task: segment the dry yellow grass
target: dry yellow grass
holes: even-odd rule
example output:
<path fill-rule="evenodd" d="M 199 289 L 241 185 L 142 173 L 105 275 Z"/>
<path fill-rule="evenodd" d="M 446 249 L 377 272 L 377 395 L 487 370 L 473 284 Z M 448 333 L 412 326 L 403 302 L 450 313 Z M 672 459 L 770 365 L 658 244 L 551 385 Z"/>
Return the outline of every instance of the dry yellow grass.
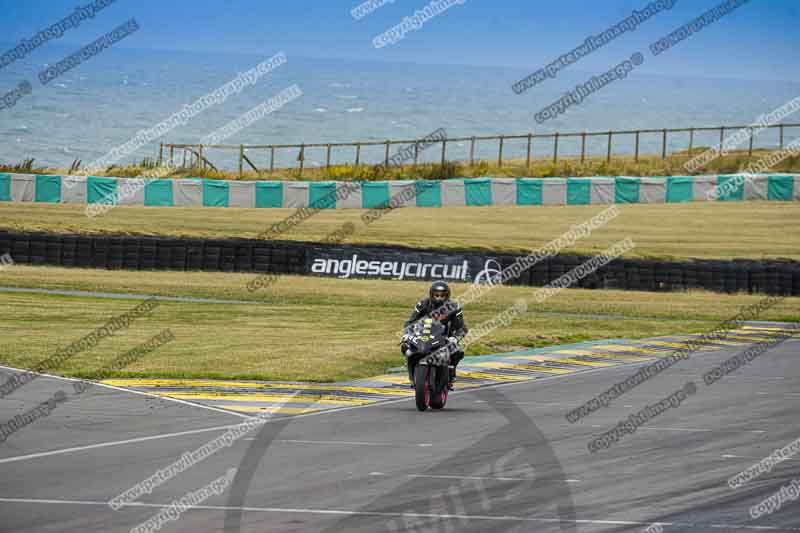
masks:
<path fill-rule="evenodd" d="M 439 163 L 397 166 L 387 168 L 382 165 L 355 164 L 336 165 L 329 168 L 319 167 L 305 167 L 302 173 L 299 168 L 277 168 L 270 172 L 268 168 L 261 168 L 258 173 L 245 164 L 242 175 L 233 170 L 193 167 L 175 167 L 168 172 L 165 178 L 202 177 L 213 179 L 242 179 L 247 180 L 266 179 L 319 181 L 317 180 L 440 179 L 459 177 L 504 176 L 516 177 L 525 176 L 547 177 L 552 176 L 663 176 L 686 175 L 685 164 L 691 159 L 687 150 L 676 151 L 662 158 L 660 154 L 641 154 L 637 161 L 633 155 L 612 155 L 610 162 L 605 156 L 586 154 L 585 161 L 581 162 L 578 145 L 574 144 L 572 150 L 562 142 L 557 163 L 552 161 L 552 141 L 542 145 L 536 140 L 530 167 L 525 158 L 504 158 L 502 165 L 498 165 L 496 159 L 478 160 L 471 166 L 468 161 L 448 161 L 443 165 Z M 772 152 L 766 149 L 754 149 L 751 157 L 747 150 L 733 150 L 725 156 L 716 158 L 695 173 L 725 174 L 738 172 Z M 124 177 L 139 176 L 157 166 L 157 159 L 145 158 L 142 162 L 118 167 L 112 166 L 93 175 Z M 0 165 L 0 172 L 21 172 L 64 175 L 83 172 L 65 168 L 33 168 L 34 160 L 28 159 L 19 165 Z M 771 169 L 776 172 L 800 172 L 800 155 L 783 159 Z M 695 145 L 692 155 L 697 156 L 709 148 Z M 184 165 L 179 149 L 174 164 Z"/>
<path fill-rule="evenodd" d="M 56 372 L 74 376 L 251 378 L 293 380 L 334 381 L 372 376 L 404 362 L 397 348 L 397 333 L 417 299 L 427 293 L 427 282 L 347 280 L 284 276 L 270 289 L 251 294 L 244 287 L 253 275 L 217 273 L 135 272 L 17 266 L 0 273 L 0 285 L 5 286 L 134 293 L 232 299 L 259 302 L 255 305 L 181 302 L 165 302 L 127 330 L 74 357 Z M 464 310 L 468 325 L 474 326 L 493 317 L 521 297 L 531 302 L 529 312 L 470 347 L 469 356 L 607 338 L 636 338 L 705 331 L 736 314 L 740 307 L 760 301 L 758 295 L 728 295 L 699 292 L 661 294 L 621 291 L 566 290 L 537 307 L 532 302 L 533 288 L 499 287 Z M 11 366 L 28 368 L 104 323 L 109 317 L 133 308 L 138 300 L 0 292 L 0 361 Z M 118 356 L 168 327 L 176 339 L 124 370 L 105 375 L 97 372 Z M 762 320 L 800 320 L 800 298 L 788 298 L 763 314 Z M 467 289 L 465 284 L 454 284 L 455 296 Z M 579 314 L 610 314 L 616 317 L 592 317 Z"/>
<path fill-rule="evenodd" d="M 586 254 L 595 253 L 626 237 L 631 237 L 637 245 L 627 257 L 700 258 L 765 258 L 784 257 L 800 259 L 800 204 L 777 202 L 711 202 L 707 203 L 620 205 L 620 216 L 565 251 Z M 536 249 L 602 210 L 605 206 L 493 206 L 487 207 L 397 209 L 366 227 L 359 217 L 366 211 L 358 209 L 324 210 L 282 235 L 281 239 L 319 242 L 347 222 L 353 223 L 357 231 L 346 240 L 350 243 L 406 245 L 414 247 L 452 248 L 478 248 L 497 251 L 526 252 Z M 0 229 L 60 232 L 252 238 L 294 212 L 290 209 L 269 209 L 117 207 L 105 216 L 89 219 L 81 206 L 26 203 L 0 203 Z"/>

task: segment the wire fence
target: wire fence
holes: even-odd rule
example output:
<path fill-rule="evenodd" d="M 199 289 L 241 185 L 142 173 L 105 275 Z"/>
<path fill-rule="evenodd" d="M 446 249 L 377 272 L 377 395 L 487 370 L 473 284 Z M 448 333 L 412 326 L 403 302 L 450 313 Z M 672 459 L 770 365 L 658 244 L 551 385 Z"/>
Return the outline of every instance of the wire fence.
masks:
<path fill-rule="evenodd" d="M 509 146 L 518 156 L 515 160 L 524 159 L 529 169 L 535 157 L 551 157 L 553 164 L 568 157 L 585 162 L 587 158 L 597 158 L 598 147 L 604 151 L 599 155 L 609 163 L 615 155 L 632 155 L 635 162 L 642 156 L 659 156 L 664 159 L 676 152 L 685 150 L 690 158 L 698 152 L 698 137 L 712 135 L 713 143 L 722 146 L 727 133 L 748 130 L 747 147 L 734 147 L 752 156 L 755 148 L 754 129 L 762 130 L 759 125 L 619 130 L 561 133 L 458 137 L 432 141 L 428 139 L 365 141 L 342 143 L 319 143 L 240 145 L 214 145 L 161 143 L 157 163 L 167 160 L 174 166 L 180 160 L 182 168 L 195 167 L 218 169 L 208 157 L 209 150 L 234 151 L 240 177 L 246 170 L 260 172 L 273 172 L 277 169 L 298 169 L 301 176 L 311 151 L 320 158 L 315 166 L 378 164 L 389 166 L 393 146 L 413 147 L 414 157 L 408 164 L 418 165 L 422 156 L 421 146 L 427 148 L 423 163 L 469 162 L 470 167 L 481 161 L 496 161 L 498 168 L 509 161 Z M 766 130 L 777 130 L 777 138 L 765 148 L 772 150 L 783 150 L 787 143 L 787 130 L 800 127 L 799 123 L 782 123 L 762 127 Z M 265 163 L 260 169 L 254 161 L 259 153 L 266 156 Z M 461 157 L 451 159 L 453 146 L 458 146 Z M 642 149 L 646 142 L 646 148 L 661 148 L 658 152 L 646 152 Z M 485 145 L 495 143 L 496 153 Z M 365 157 L 367 149 L 372 157 Z"/>

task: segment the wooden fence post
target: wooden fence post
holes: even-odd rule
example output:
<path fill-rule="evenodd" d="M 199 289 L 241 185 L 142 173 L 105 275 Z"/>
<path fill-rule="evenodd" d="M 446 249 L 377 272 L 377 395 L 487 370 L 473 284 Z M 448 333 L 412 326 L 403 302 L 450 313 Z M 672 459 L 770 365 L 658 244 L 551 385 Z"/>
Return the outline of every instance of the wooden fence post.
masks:
<path fill-rule="evenodd" d="M 475 146 L 476 140 L 474 136 L 471 138 L 470 153 L 470 167 L 474 167 L 474 158 Z"/>
<path fill-rule="evenodd" d="M 242 179 L 243 175 L 244 152 L 244 145 L 240 143 L 239 158 L 239 179 Z"/>
<path fill-rule="evenodd" d="M 635 161 L 637 164 L 639 160 L 640 146 L 640 130 L 636 130 L 635 137 Z"/>
<path fill-rule="evenodd" d="M 331 152 L 331 146 L 329 143 L 326 148 L 326 169 L 330 168 Z"/>
<path fill-rule="evenodd" d="M 581 135 L 581 163 L 585 163 L 586 145 L 586 132 L 584 131 Z"/>
<path fill-rule="evenodd" d="M 662 133 L 662 159 L 666 158 L 667 135 L 667 130 L 663 128 Z"/>
<path fill-rule="evenodd" d="M 198 154 L 199 162 L 202 166 L 203 170 L 207 169 L 206 168 L 205 158 L 203 156 L 203 145 L 201 144 L 199 145 Z"/>
<path fill-rule="evenodd" d="M 528 170 L 530 170 L 531 166 L 532 148 L 532 140 L 533 136 L 530 132 L 528 135 L 527 144 L 527 154 L 526 165 Z"/>
<path fill-rule="evenodd" d="M 780 123 L 779 130 L 779 150 L 783 150 L 784 144 L 784 125 Z"/>
<path fill-rule="evenodd" d="M 305 148 L 304 144 L 301 144 L 300 150 L 298 155 L 298 159 L 300 163 L 299 176 L 302 177 L 302 175 L 304 168 L 304 159 L 305 161 L 304 150 Z"/>
<path fill-rule="evenodd" d="M 174 145 L 170 145 L 170 166 L 174 166 Z"/>
<path fill-rule="evenodd" d="M 558 153 L 559 132 L 556 132 L 554 136 L 554 146 L 553 163 L 557 163 Z"/>
<path fill-rule="evenodd" d="M 361 144 L 359 143 L 355 146 L 357 147 L 356 152 L 356 158 L 355 165 L 357 168 L 360 164 Z"/>
<path fill-rule="evenodd" d="M 389 164 L 390 141 L 388 140 L 387 140 L 385 146 L 385 163 L 384 165 L 388 170 Z"/>
<path fill-rule="evenodd" d="M 748 157 L 752 159 L 753 147 L 754 143 L 753 132 L 753 128 L 751 127 L 749 129 L 750 133 L 749 144 Z"/>
<path fill-rule="evenodd" d="M 163 161 L 163 156 L 164 146 L 164 142 L 160 143 L 159 155 L 158 162 L 158 166 L 161 166 Z"/>
<path fill-rule="evenodd" d="M 444 166 L 446 161 L 446 149 L 447 141 L 445 138 L 442 142 L 442 144 L 441 165 Z"/>
<path fill-rule="evenodd" d="M 612 144 L 612 131 L 608 131 L 608 136 L 607 157 L 607 160 L 606 158 L 607 163 L 610 163 L 611 158 Z"/>
<path fill-rule="evenodd" d="M 246 162 L 260 177 L 260 171 L 254 163 L 248 158 L 246 154 L 243 153 L 242 155 L 244 162 Z"/>
<path fill-rule="evenodd" d="M 690 132 L 689 145 L 688 153 L 690 158 L 692 157 L 694 138 L 694 128 L 690 128 Z"/>
<path fill-rule="evenodd" d="M 499 143 L 498 162 L 498 167 L 501 168 L 502 166 L 503 147 L 504 145 L 504 136 L 501 135 L 499 139 Z"/>
<path fill-rule="evenodd" d="M 274 172 L 275 151 L 275 149 L 274 145 L 270 145 L 270 173 Z"/>

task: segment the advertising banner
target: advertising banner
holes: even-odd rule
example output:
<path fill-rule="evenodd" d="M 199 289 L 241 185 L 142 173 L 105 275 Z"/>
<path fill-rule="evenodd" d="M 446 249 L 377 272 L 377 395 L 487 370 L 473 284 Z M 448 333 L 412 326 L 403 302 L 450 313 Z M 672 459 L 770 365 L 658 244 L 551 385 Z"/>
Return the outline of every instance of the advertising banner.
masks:
<path fill-rule="evenodd" d="M 310 247 L 306 255 L 308 274 L 342 279 L 355 278 L 365 278 L 426 281 L 441 280 L 452 282 L 479 283 L 490 283 L 501 273 L 502 267 L 501 262 L 498 258 L 473 254 L 452 253 L 448 254 L 437 252 L 348 247 L 340 249 Z"/>

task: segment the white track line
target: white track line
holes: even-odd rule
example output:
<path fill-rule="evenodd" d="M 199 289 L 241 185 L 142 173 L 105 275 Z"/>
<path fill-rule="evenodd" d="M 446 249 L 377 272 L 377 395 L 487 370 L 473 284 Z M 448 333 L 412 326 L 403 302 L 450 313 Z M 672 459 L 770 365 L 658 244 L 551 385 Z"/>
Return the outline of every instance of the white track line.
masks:
<path fill-rule="evenodd" d="M 721 457 L 724 458 L 735 458 L 758 459 L 764 459 L 763 455 L 761 457 L 741 455 L 729 454 L 722 454 Z M 792 457 L 788 458 L 782 458 L 781 462 L 786 461 L 796 461 L 800 460 L 800 458 L 795 458 Z M 778 464 L 780 463 L 775 463 Z"/>
<path fill-rule="evenodd" d="M 48 451 L 16 456 L 0 459 L 0 464 L 56 455 L 83 451 L 114 446 L 123 445 L 175 437 L 225 430 L 238 426 L 236 425 L 226 425 L 200 429 L 190 430 L 181 432 L 141 437 L 117 441 L 113 441 Z"/>
<path fill-rule="evenodd" d="M 87 450 L 152 441 L 189 435 L 230 429 L 238 426 L 238 424 L 224 425 L 166 434 L 162 434 L 116 441 L 111 441 L 82 446 L 73 447 L 29 454 L 0 459 L 0 464 L 39 458 L 57 455 L 87 451 Z M 340 409 L 327 410 L 291 416 L 265 418 L 265 424 L 292 418 L 300 418 L 334 412 L 338 412 L 367 407 L 379 404 L 396 403 L 409 400 L 406 398 L 393 399 L 360 406 L 345 407 Z M 247 418 L 255 418 L 255 416 L 241 415 L 237 413 L 224 412 Z M 73 381 L 78 379 L 53 376 L 52 377 Z M 433 445 L 424 443 L 413 446 L 428 447 Z M 139 392 L 121 388 L 119 390 L 127 392 Z M 186 402 L 193 406 L 204 407 L 199 405 Z M 315 443 L 324 443 L 320 441 Z M 305 441 L 310 443 L 313 441 Z"/>
<path fill-rule="evenodd" d="M 241 413 L 213 407 L 211 406 L 184 400 L 133 389 L 116 386 L 97 382 L 93 382 L 96 386 L 100 386 L 120 391 L 166 400 L 189 406 L 197 407 L 208 410 L 235 416 L 242 418 L 252 418 L 252 417 Z"/>
<path fill-rule="evenodd" d="M 698 432 L 727 432 L 750 433 L 762 434 L 768 432 L 765 430 L 739 430 L 733 429 L 729 430 L 723 429 L 706 429 L 684 428 L 676 428 L 654 427 L 642 426 L 639 430 L 673 431 Z"/>
<path fill-rule="evenodd" d="M 97 386 L 111 389 L 175 402 L 183 405 L 187 405 L 201 408 L 212 411 L 231 415 L 243 418 L 252 418 L 250 416 L 239 413 L 179 399 L 162 396 L 156 394 L 110 385 L 95 381 L 61 376 L 44 373 L 33 372 L 29 370 L 22 369 L 0 365 L 0 368 L 15 371 L 22 373 L 31 372 L 43 377 L 73 382 L 78 381 L 88 381 Z"/>
<path fill-rule="evenodd" d="M 708 429 L 688 428 L 670 427 L 672 428 L 662 427 L 655 427 L 643 426 L 637 429 L 640 430 L 670 431 L 699 432 L 722 432 L 720 431 L 729 432 L 752 433 L 766 433 L 766 430 L 737 430 L 733 429 L 729 430 L 723 429 Z M 603 428 L 607 426 L 596 425 L 592 425 L 591 428 Z"/>
<path fill-rule="evenodd" d="M 37 458 L 84 451 L 99 448 L 131 444 L 139 442 L 151 441 L 213 431 L 218 431 L 230 429 L 238 426 L 238 424 L 232 424 L 230 425 L 213 427 L 168 434 L 163 434 L 117 441 L 113 441 L 63 449 L 60 449 L 0 459 L 0 464 Z M 372 405 L 394 403 L 408 400 L 405 398 L 400 399 L 389 400 L 361 406 L 346 407 L 341 409 L 329 410 L 325 410 L 317 412 L 293 416 L 269 418 L 265 419 L 265 423 L 269 423 L 289 419 L 299 418 L 316 415 L 336 412 L 367 407 Z M 432 446 L 431 444 L 417 444 L 413 446 L 426 447 Z"/>
<path fill-rule="evenodd" d="M 443 514 L 402 512 L 358 511 L 335 509 L 283 508 L 241 506 L 227 506 L 195 505 L 188 510 L 236 511 L 251 512 L 340 516 L 352 516 L 394 518 L 413 518 L 469 520 L 504 522 L 519 522 L 565 524 L 609 525 L 614 526 L 650 526 L 653 521 L 611 520 L 571 519 L 517 516 L 504 516 L 457 514 Z M 743 524 L 709 524 L 690 522 L 657 522 L 664 526 L 693 527 L 706 527 L 713 528 L 787 532 L 798 532 L 800 528 L 789 527 L 758 526 Z M 5 498 L 0 498 L 0 502 L 30 504 L 98 506 L 108 507 L 108 501 Z M 123 507 L 133 507 L 167 509 L 173 504 L 164 504 L 137 502 L 124 503 Z"/>
<path fill-rule="evenodd" d="M 509 481 L 531 481 L 531 478 L 516 478 L 494 477 L 470 476 L 444 475 L 411 474 L 408 474 L 404 477 L 414 478 L 441 479 L 475 480 L 486 480 Z"/>
<path fill-rule="evenodd" d="M 505 400 L 496 402 L 497 403 L 527 405 L 555 406 L 571 406 L 575 404 L 569 403 L 556 402 L 536 401 L 521 401 Z M 475 403 L 489 403 L 484 400 L 475 400 Z"/>
<path fill-rule="evenodd" d="M 611 367 L 602 367 L 589 369 L 567 374 L 549 376 L 523 381 L 498 383 L 454 391 L 450 393 L 451 396 L 474 393 L 483 389 L 497 389 L 550 381 L 608 371 L 641 366 L 652 363 L 650 361 L 643 361 Z M 192 432 L 151 436 L 123 441 L 114 441 L 79 447 L 70 448 L 0 459 L 0 464 L 4 463 L 67 453 L 78 452 L 91 449 L 173 437 Z M 400 398 L 392 400 L 380 400 L 370 404 L 322 410 L 314 412 L 266 419 L 267 423 L 282 420 L 303 418 L 328 414 L 340 413 L 348 411 L 409 401 L 412 398 Z M 209 410 L 246 418 L 251 418 L 255 416 L 217 409 L 199 404 L 139 391 L 97 383 L 97 385 L 125 392 L 160 398 Z M 228 425 L 191 431 L 199 433 L 231 428 L 236 425 Z M 54 375 L 42 374 L 42 376 L 71 381 L 78 381 L 77 379 Z M 20 372 L 29 372 L 22 369 L 0 365 L 0 367 Z"/>
<path fill-rule="evenodd" d="M 299 440 L 291 439 L 280 439 L 273 441 L 278 443 L 299 444 L 311 444 L 334 445 L 363 446 L 377 446 L 400 447 L 429 447 L 433 445 L 430 443 L 422 443 L 418 444 L 408 443 L 395 443 L 373 442 L 332 441 Z"/>
<path fill-rule="evenodd" d="M 535 478 L 519 478 L 503 477 L 481 476 L 469 476 L 447 475 L 410 474 L 400 474 L 401 477 L 416 478 L 447 479 L 470 480 L 481 480 L 504 481 L 530 481 Z M 395 476 L 392 474 L 388 474 L 380 472 L 370 472 L 370 476 Z M 580 482 L 580 480 L 574 479 L 567 479 L 564 481 L 575 483 Z"/>

